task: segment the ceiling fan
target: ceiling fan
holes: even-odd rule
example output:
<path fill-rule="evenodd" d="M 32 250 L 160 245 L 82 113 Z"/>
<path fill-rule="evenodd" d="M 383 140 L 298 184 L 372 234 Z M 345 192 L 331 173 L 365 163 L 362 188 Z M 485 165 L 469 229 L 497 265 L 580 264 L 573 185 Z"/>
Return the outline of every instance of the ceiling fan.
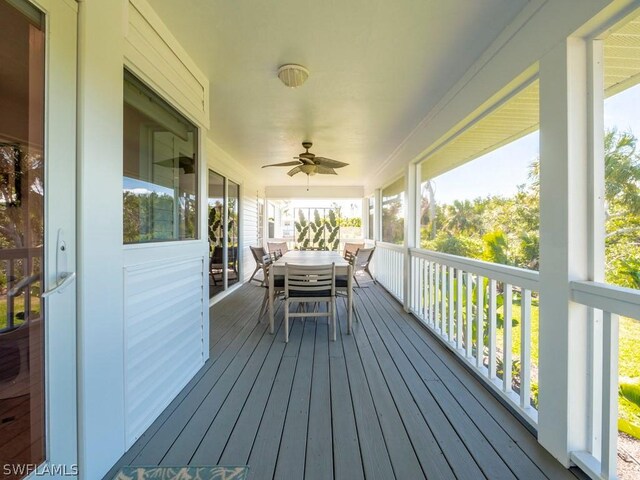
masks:
<path fill-rule="evenodd" d="M 299 154 L 299 156 L 293 157 L 296 161 L 265 165 L 261 168 L 274 167 L 295 166 L 286 173 L 291 177 L 298 173 L 302 172 L 308 176 L 318 174 L 326 174 L 337 175 L 335 169 L 344 167 L 349 164 L 342 162 L 327 158 L 318 156 L 308 151 L 312 146 L 312 142 L 302 142 L 302 146 L 307 150 Z"/>

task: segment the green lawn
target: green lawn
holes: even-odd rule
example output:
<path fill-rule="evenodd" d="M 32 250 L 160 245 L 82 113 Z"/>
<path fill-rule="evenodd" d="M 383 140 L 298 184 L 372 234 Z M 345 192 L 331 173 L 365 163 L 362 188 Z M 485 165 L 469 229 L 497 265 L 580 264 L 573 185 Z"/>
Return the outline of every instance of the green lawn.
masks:
<path fill-rule="evenodd" d="M 7 300 L 4 296 L 0 298 L 0 330 L 1 330 L 7 327 Z M 15 299 L 14 305 L 14 309 L 15 313 L 19 313 L 24 311 L 24 296 L 22 295 Z M 32 312 L 39 309 L 38 305 L 37 297 L 32 297 Z M 22 323 L 22 318 L 18 318 L 20 319 L 16 319 L 16 326 Z"/>

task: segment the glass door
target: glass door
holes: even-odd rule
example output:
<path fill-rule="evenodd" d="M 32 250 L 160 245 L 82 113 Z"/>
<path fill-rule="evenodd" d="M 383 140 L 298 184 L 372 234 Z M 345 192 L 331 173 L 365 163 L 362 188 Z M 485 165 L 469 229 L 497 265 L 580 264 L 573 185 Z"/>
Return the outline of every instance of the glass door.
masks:
<path fill-rule="evenodd" d="M 19 9 L 3 0 L 0 4 L 0 65 L 13 66 L 0 71 L 0 158 L 0 453 L 0 463 L 23 464 L 41 464 L 45 458 L 44 340 L 45 314 L 41 300 L 44 238 L 44 76 L 45 44 L 44 15 L 25 4 Z"/>
<path fill-rule="evenodd" d="M 239 195 L 240 186 L 232 181 L 228 180 L 227 195 L 227 286 L 231 286 L 239 281 Z"/>
<path fill-rule="evenodd" d="M 0 148 L 0 461 L 2 478 L 23 478 L 39 465 L 40 469 L 57 464 L 59 473 L 73 476 L 76 471 L 75 296 L 74 271 L 75 199 L 75 61 L 75 35 L 48 35 L 47 29 L 76 32 L 76 11 L 62 0 L 41 1 L 47 12 L 37 9 L 25 0 L 0 0 Z M 55 99 L 46 95 L 47 90 L 56 92 Z"/>
<path fill-rule="evenodd" d="M 209 293 L 211 298 L 225 290 L 230 286 L 239 282 L 240 276 L 239 227 L 239 205 L 240 185 L 209 169 L 208 176 L 208 231 L 210 259 L 209 264 Z"/>
<path fill-rule="evenodd" d="M 226 185 L 224 177 L 210 170 L 208 173 L 208 227 L 209 249 L 210 260 L 209 265 L 209 296 L 211 298 L 225 289 L 225 235 L 224 231 L 225 217 L 225 189 Z"/>

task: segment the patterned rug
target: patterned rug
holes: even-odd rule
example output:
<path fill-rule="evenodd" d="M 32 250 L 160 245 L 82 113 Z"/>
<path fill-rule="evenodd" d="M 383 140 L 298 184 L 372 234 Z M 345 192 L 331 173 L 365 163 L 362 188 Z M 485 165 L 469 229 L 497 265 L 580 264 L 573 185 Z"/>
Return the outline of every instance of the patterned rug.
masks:
<path fill-rule="evenodd" d="M 129 466 L 122 468 L 116 475 L 113 480 L 246 480 L 249 470 L 248 466 L 194 466 L 172 467 L 146 466 Z"/>

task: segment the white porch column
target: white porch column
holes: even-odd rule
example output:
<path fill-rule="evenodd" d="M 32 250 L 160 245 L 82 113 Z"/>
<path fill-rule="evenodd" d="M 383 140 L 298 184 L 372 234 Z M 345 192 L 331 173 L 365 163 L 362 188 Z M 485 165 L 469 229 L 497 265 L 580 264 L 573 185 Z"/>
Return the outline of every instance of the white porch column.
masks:
<path fill-rule="evenodd" d="M 361 235 L 363 239 L 367 239 L 369 230 L 369 197 L 363 197 L 361 200 Z"/>
<path fill-rule="evenodd" d="M 588 440 L 587 416 L 588 408 L 588 313 L 586 308 L 570 301 L 569 281 L 584 280 L 589 277 L 588 192 L 588 121 L 589 105 L 587 54 L 586 41 L 571 37 L 550 51 L 540 62 L 540 167 L 541 171 L 540 206 L 540 255 L 539 412 L 538 441 L 566 466 L 570 464 L 569 455 L 570 451 L 586 449 Z"/>
<path fill-rule="evenodd" d="M 381 189 L 376 189 L 374 195 L 374 241 L 382 241 L 382 196 Z"/>
<path fill-rule="evenodd" d="M 417 195 L 417 188 L 416 183 L 418 178 L 417 171 L 421 166 L 414 164 L 409 164 L 406 169 L 405 173 L 404 232 L 404 265 L 403 288 L 403 302 L 404 310 L 408 312 L 410 309 L 411 282 L 412 278 L 411 263 L 409 253 L 409 248 L 414 248 L 416 245 L 416 233 L 418 229 L 416 225 Z"/>
<path fill-rule="evenodd" d="M 118 0 L 84 1 L 79 3 L 78 62 L 78 208 L 77 212 L 78 268 L 78 397 L 80 478 L 101 478 L 125 451 L 124 374 L 123 259 L 123 208 L 122 204 L 123 160 L 123 29 L 126 3 Z"/>

